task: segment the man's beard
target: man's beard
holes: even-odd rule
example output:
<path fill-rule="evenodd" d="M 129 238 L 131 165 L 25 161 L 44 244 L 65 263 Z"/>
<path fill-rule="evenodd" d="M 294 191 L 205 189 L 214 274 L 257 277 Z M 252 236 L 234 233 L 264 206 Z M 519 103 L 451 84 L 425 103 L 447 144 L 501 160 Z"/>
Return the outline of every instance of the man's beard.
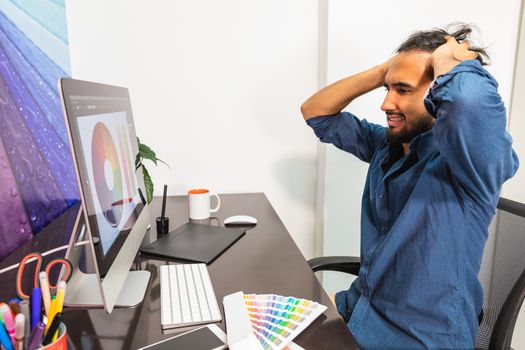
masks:
<path fill-rule="evenodd" d="M 388 143 L 409 143 L 417 136 L 432 129 L 434 118 L 427 113 L 425 115 L 415 119 L 416 120 L 409 121 L 405 118 L 405 122 L 403 126 L 399 131 L 395 131 L 391 128 L 388 128 L 386 136 Z"/>

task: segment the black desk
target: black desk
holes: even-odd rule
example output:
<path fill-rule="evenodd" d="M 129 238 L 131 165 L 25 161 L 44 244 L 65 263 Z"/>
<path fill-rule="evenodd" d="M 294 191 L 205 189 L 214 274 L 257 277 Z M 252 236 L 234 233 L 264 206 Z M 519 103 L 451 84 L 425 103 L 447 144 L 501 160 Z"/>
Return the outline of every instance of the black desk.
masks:
<path fill-rule="evenodd" d="M 321 316 L 294 340 L 306 349 L 358 349 L 357 345 L 340 317 L 276 213 L 264 194 L 255 194 L 233 194 L 221 195 L 221 208 L 216 215 L 221 221 L 228 216 L 240 214 L 255 216 L 258 220 L 258 224 L 208 267 L 215 292 L 220 305 L 225 295 L 241 290 L 246 293 L 271 293 L 293 296 L 313 300 L 329 307 Z M 168 263 L 164 260 L 153 258 L 139 257 L 136 262 L 137 267 L 151 272 L 152 276 L 144 302 L 136 308 L 126 309 L 116 309 L 109 315 L 102 309 L 79 310 L 69 309 L 65 311 L 65 320 L 71 342 L 78 349 L 135 349 L 179 333 L 182 329 L 162 331 L 160 325 L 160 285 L 158 273 L 160 265 Z M 188 221 L 188 201 L 186 196 L 168 197 L 167 206 L 172 230 Z M 152 222 L 160 211 L 160 199 L 153 200 L 151 210 Z M 153 229 L 145 235 L 144 244 L 149 243 L 157 238 L 153 223 Z M 0 275 L 0 288 L 5 278 L 5 275 Z M 27 248 L 21 250 L 20 255 L 26 252 Z M 224 329 L 224 322 L 219 326 Z"/>

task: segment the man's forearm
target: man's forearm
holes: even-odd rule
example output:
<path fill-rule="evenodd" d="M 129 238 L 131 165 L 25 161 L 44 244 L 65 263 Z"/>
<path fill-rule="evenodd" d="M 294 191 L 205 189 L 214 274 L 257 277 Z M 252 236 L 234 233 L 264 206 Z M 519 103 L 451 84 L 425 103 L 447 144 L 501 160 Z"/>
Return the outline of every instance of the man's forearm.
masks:
<path fill-rule="evenodd" d="M 467 60 L 475 59 L 479 55 L 475 52 L 469 50 L 470 43 L 467 41 L 463 41 L 462 43 L 458 43 L 455 38 L 449 36 L 444 37 L 448 41 L 439 47 L 432 53 L 430 62 L 434 72 L 434 79 L 441 75 L 445 74 L 451 70 L 461 62 Z"/>
<path fill-rule="evenodd" d="M 387 64 L 382 64 L 357 74 L 338 81 L 324 88 L 312 96 L 302 104 L 301 111 L 305 120 L 318 116 L 325 116 L 337 114 L 344 108 L 354 99 L 372 90 L 384 85 L 384 78 L 388 69 Z"/>
<path fill-rule="evenodd" d="M 433 69 L 434 73 L 434 78 L 435 80 L 438 76 L 446 74 L 456 66 L 462 62 L 454 58 L 445 58 L 438 61 L 432 62 Z"/>

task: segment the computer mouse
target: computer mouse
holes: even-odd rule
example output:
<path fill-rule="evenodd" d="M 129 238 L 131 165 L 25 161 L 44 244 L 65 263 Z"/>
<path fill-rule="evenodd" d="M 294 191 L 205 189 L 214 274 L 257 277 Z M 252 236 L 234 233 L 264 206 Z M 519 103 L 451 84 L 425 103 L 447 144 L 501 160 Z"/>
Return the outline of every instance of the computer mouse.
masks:
<path fill-rule="evenodd" d="M 232 225 L 232 226 L 236 225 L 241 226 L 245 226 L 256 225 L 257 223 L 257 219 L 253 217 L 245 215 L 234 215 L 236 216 L 231 216 L 225 219 L 224 222 L 225 225 Z"/>

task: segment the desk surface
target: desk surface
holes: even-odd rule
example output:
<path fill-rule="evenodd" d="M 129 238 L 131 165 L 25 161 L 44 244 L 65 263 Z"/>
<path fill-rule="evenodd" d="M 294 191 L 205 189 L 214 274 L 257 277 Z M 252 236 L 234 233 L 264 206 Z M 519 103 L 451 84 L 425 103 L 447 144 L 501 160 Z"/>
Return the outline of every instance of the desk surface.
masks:
<path fill-rule="evenodd" d="M 263 193 L 253 194 L 233 194 L 221 195 L 221 207 L 216 216 L 221 222 L 227 217 L 233 215 L 251 215 L 258 219 L 259 223 L 208 267 L 213 286 L 219 303 L 225 295 L 241 290 L 246 293 L 271 293 L 293 296 L 313 300 L 329 307 L 323 314 L 294 340 L 306 349 L 358 349 L 357 345 L 340 317 L 276 213 Z M 145 299 L 142 304 L 135 308 L 125 309 L 115 309 L 110 315 L 101 309 L 80 310 L 76 309 L 68 309 L 65 313 L 65 320 L 71 341 L 76 349 L 135 349 L 155 342 L 181 332 L 182 328 L 162 331 L 160 325 L 160 285 L 158 273 L 160 265 L 170 263 L 166 260 L 141 256 L 136 262 L 139 268 L 150 271 L 152 275 Z M 167 199 L 167 209 L 170 219 L 170 230 L 188 222 L 188 201 L 186 196 L 174 196 Z M 156 213 L 160 213 L 160 200 L 155 199 L 150 210 L 153 223 Z M 146 244 L 156 239 L 156 230 L 152 229 L 147 233 L 143 243 Z M 225 328 L 222 321 L 221 328 Z"/>

